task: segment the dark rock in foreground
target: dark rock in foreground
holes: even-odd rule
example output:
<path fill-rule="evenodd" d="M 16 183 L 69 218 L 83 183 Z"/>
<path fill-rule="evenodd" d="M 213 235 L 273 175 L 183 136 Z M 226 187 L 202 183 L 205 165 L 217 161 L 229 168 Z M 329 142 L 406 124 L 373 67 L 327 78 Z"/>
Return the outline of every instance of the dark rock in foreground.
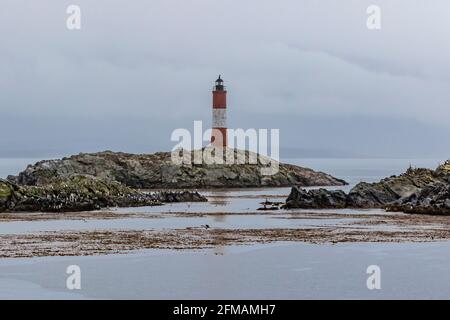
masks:
<path fill-rule="evenodd" d="M 315 189 L 307 191 L 299 187 L 293 187 L 289 196 L 286 201 L 285 208 L 300 208 L 309 209 L 332 208 L 344 208 L 347 206 L 346 199 L 347 196 L 344 191 L 338 190 Z"/>
<path fill-rule="evenodd" d="M 409 169 L 403 174 L 386 178 L 376 183 L 368 183 L 362 182 L 358 184 L 346 194 L 342 191 L 320 189 L 307 191 L 297 187 L 293 187 L 289 196 L 286 201 L 285 208 L 383 208 L 392 211 L 401 211 L 410 213 L 431 214 L 450 214 L 450 162 L 448 161 L 443 165 L 439 166 L 436 170 L 420 169 Z"/>
<path fill-rule="evenodd" d="M 349 193 L 347 199 L 348 206 L 360 208 L 371 208 L 378 207 L 384 208 L 388 204 L 393 202 L 401 198 L 410 196 L 424 187 L 431 184 L 442 180 L 442 176 L 435 171 L 421 168 L 417 169 L 409 168 L 406 172 L 398 176 L 392 176 L 375 183 L 368 183 L 362 182 L 356 185 Z"/>
<path fill-rule="evenodd" d="M 408 197 L 403 198 L 386 207 L 388 211 L 399 211 L 409 213 L 422 214 L 445 215 L 450 214 L 450 183 L 436 183 L 425 187 L 419 191 Z"/>
<path fill-rule="evenodd" d="M 4 180 L 0 180 L 0 212 L 5 211 L 55 212 L 84 211 L 94 210 L 106 207 L 125 207 L 148 206 L 158 205 L 167 202 L 196 201 L 205 201 L 207 200 L 196 192 L 185 191 L 173 192 L 169 191 L 153 192 L 151 193 L 134 190 L 117 182 L 106 181 L 101 179 L 90 176 L 75 175 L 65 179 L 61 179 L 45 186 L 19 186 Z"/>
<path fill-rule="evenodd" d="M 245 187 L 273 187 L 299 185 L 304 186 L 335 186 L 347 184 L 346 182 L 321 172 L 317 172 L 307 168 L 279 163 L 279 172 L 273 175 L 261 175 L 261 169 L 265 166 L 259 162 L 255 164 L 250 164 L 212 165 L 200 164 L 176 165 L 172 163 L 170 152 L 140 155 L 107 151 L 98 153 L 86 154 L 81 154 L 58 160 L 45 160 L 29 166 L 17 176 L 9 176 L 8 180 L 19 185 L 37 186 L 50 184 L 56 179 L 66 178 L 75 175 L 92 175 L 108 181 L 116 181 L 132 188 L 142 189 L 163 188 L 222 188 Z M 244 151 L 230 150 L 236 154 Z M 248 156 L 248 152 L 244 153 Z"/>

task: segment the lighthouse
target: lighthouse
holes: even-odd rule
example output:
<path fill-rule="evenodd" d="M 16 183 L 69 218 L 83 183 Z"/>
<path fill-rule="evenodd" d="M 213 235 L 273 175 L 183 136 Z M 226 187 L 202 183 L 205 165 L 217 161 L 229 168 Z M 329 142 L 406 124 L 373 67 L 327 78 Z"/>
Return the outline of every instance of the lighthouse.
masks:
<path fill-rule="evenodd" d="M 211 145 L 214 147 L 227 147 L 227 135 L 226 112 L 227 105 L 226 102 L 226 98 L 227 92 L 225 89 L 224 83 L 220 75 L 216 81 L 213 90 L 213 109 L 212 126 Z"/>

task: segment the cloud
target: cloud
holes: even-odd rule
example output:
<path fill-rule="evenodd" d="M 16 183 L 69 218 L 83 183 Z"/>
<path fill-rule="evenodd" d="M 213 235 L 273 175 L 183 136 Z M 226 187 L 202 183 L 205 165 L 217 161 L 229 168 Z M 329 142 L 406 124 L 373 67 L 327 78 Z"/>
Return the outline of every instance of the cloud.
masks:
<path fill-rule="evenodd" d="M 203 0 L 137 0 L 127 3 L 116 0 L 77 1 L 82 10 L 82 31 L 70 31 L 65 28 L 66 8 L 72 1 L 42 0 L 38 1 L 4 0 L 0 14 L 0 28 L 3 32 L 0 48 L 0 108 L 4 122 L 37 123 L 28 127 L 21 126 L 16 138 L 0 139 L 0 148 L 29 149 L 37 145 L 24 138 L 40 131 L 39 135 L 58 150 L 65 149 L 58 139 L 77 141 L 77 150 L 84 147 L 93 149 L 111 146 L 122 148 L 133 144 L 133 151 L 145 150 L 144 144 L 134 143 L 144 133 L 151 131 L 153 137 L 160 136 L 160 141 L 152 140 L 152 144 L 161 148 L 169 146 L 170 130 L 176 126 L 190 126 L 195 119 L 210 120 L 211 88 L 216 75 L 222 72 L 229 90 L 230 120 L 241 114 L 258 115 L 262 122 L 282 116 L 292 119 L 349 118 L 364 122 L 371 118 L 388 122 L 394 129 L 397 122 L 416 124 L 417 133 L 437 141 L 450 132 L 450 93 L 448 89 L 450 73 L 450 5 L 448 1 L 438 0 L 430 6 L 419 0 L 377 1 L 382 10 L 382 30 L 369 32 L 366 27 L 366 7 L 373 3 L 364 0 L 336 1 L 288 0 L 278 3 L 267 0 L 230 1 L 222 2 Z M 384 132 L 359 132 L 381 150 L 391 128 Z M 70 133 L 61 128 L 57 138 L 51 121 L 59 121 L 70 129 Z M 95 123 L 108 122 L 127 134 L 119 136 L 104 123 L 96 129 Z M 295 133 L 295 121 L 286 121 L 280 130 Z M 77 137 L 76 127 L 88 130 L 91 141 Z M 362 139 L 351 146 L 355 152 L 366 147 Z M 342 136 L 354 134 L 351 128 L 340 128 Z M 333 148 L 324 139 L 317 142 L 321 148 Z M 427 150 L 424 139 L 416 148 Z M 336 134 L 323 127 L 323 135 Z M 394 147 L 385 145 L 386 155 Z M 10 134 L 3 126 L 1 136 Z M 146 122 L 133 119 L 152 119 Z M 443 142 L 443 150 L 450 145 Z"/>

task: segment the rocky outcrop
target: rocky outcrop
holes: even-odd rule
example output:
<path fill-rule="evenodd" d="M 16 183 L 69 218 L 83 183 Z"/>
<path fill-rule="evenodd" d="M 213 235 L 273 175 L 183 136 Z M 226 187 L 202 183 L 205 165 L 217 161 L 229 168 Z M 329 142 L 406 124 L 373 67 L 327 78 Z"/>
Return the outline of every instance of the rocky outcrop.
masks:
<path fill-rule="evenodd" d="M 279 171 L 273 175 L 263 175 L 260 170 L 266 166 L 259 161 L 255 164 L 251 164 L 247 161 L 243 164 L 191 164 L 176 165 L 171 160 L 171 152 L 138 155 L 106 151 L 98 153 L 81 154 L 57 160 L 45 160 L 29 166 L 17 176 L 9 176 L 8 180 L 19 185 L 37 186 L 49 184 L 58 179 L 81 174 L 94 176 L 109 181 L 116 181 L 132 188 L 142 189 L 165 188 L 207 188 L 258 187 L 272 187 L 298 185 L 303 186 L 335 186 L 347 184 L 346 182 L 321 172 L 317 172 L 307 168 L 279 163 Z M 233 150 L 235 156 L 243 151 Z M 248 160 L 249 153 L 244 153 Z"/>
<path fill-rule="evenodd" d="M 450 183 L 443 183 L 439 182 L 425 187 L 410 196 L 403 198 L 387 206 L 387 211 L 399 211 L 409 213 L 422 214 L 445 215 L 450 214 Z"/>
<path fill-rule="evenodd" d="M 286 201 L 285 208 L 300 208 L 309 209 L 332 208 L 345 208 L 347 205 L 346 200 L 347 196 L 344 191 L 339 190 L 313 189 L 308 191 L 299 187 L 293 187 L 289 196 Z"/>
<path fill-rule="evenodd" d="M 421 168 L 417 169 L 409 168 L 406 172 L 398 176 L 392 176 L 375 183 L 368 183 L 362 182 L 358 184 L 349 192 L 347 200 L 348 206 L 360 208 L 365 208 L 382 207 L 401 198 L 410 196 L 424 187 L 436 182 L 441 181 L 442 177 L 435 171 Z"/>
<path fill-rule="evenodd" d="M 307 191 L 297 187 L 293 187 L 289 196 L 286 201 L 285 208 L 382 208 L 393 211 L 400 211 L 414 213 L 441 214 L 450 214 L 450 162 L 448 161 L 435 170 L 423 169 L 414 169 L 410 168 L 403 174 L 386 178 L 376 183 L 368 183 L 362 182 L 358 184 L 346 194 L 342 191 L 320 189 Z"/>
<path fill-rule="evenodd" d="M 50 184 L 43 186 L 19 186 L 6 180 L 0 180 L 0 212 L 5 211 L 24 211 L 31 212 L 35 211 L 46 212 L 86 211 L 109 207 L 124 207 L 147 206 L 159 205 L 165 202 L 196 201 L 207 201 L 204 197 L 195 192 L 184 191 L 174 192 L 176 191 L 144 192 L 134 190 L 115 181 L 109 181 L 91 176 L 83 175 L 74 175 L 64 179 L 62 178 L 55 180 Z"/>

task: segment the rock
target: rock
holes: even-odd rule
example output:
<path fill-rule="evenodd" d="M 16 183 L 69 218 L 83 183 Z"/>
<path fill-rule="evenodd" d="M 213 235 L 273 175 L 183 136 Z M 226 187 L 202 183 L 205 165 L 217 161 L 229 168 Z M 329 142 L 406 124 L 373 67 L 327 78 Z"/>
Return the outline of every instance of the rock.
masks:
<path fill-rule="evenodd" d="M 269 201 L 268 199 L 264 200 L 266 201 L 259 203 L 263 206 L 257 209 L 258 210 L 263 211 L 274 210 L 278 210 L 285 204 L 282 202 Z"/>
<path fill-rule="evenodd" d="M 55 180 L 50 184 L 43 186 L 18 186 L 8 181 L 0 180 L 0 211 L 58 212 L 77 211 L 85 211 L 94 210 L 106 207 L 124 207 L 147 206 L 159 205 L 164 202 L 197 201 L 206 201 L 206 199 L 196 192 L 180 191 L 145 192 L 132 189 L 115 181 L 110 181 L 87 175 L 74 175 L 64 179 L 60 178 Z"/>
<path fill-rule="evenodd" d="M 447 160 L 446 162 L 438 167 L 436 171 L 437 174 L 442 177 L 448 178 L 450 174 L 450 160 Z"/>
<path fill-rule="evenodd" d="M 409 168 L 405 173 L 398 176 L 392 176 L 384 179 L 376 183 L 368 183 L 362 182 L 356 185 L 348 194 L 347 202 L 349 207 L 362 208 L 372 208 L 383 207 L 403 197 L 407 197 L 411 195 L 428 185 L 441 180 L 441 177 L 435 171 L 427 169 L 415 169 Z"/>
<path fill-rule="evenodd" d="M 2 179 L 0 179 L 0 210 L 1 212 L 3 207 L 5 209 L 11 207 L 16 199 L 15 192 L 16 192 L 18 188 L 16 186 L 9 182 Z"/>
<path fill-rule="evenodd" d="M 264 206 L 257 209 L 259 211 L 275 211 L 281 209 L 277 206 L 269 206 L 269 207 L 265 205 Z"/>
<path fill-rule="evenodd" d="M 402 211 L 411 213 L 432 214 L 450 214 L 450 160 L 435 170 L 423 169 L 414 169 L 410 168 L 404 173 L 398 176 L 392 176 L 375 183 L 360 182 L 346 194 L 342 191 L 336 190 L 332 191 L 323 189 L 313 190 L 307 191 L 298 187 L 293 187 L 290 194 L 287 198 L 285 208 L 383 208 L 392 211 Z"/>
<path fill-rule="evenodd" d="M 402 198 L 387 207 L 387 211 L 401 211 L 407 213 L 442 215 L 450 215 L 450 184 L 448 183 L 437 182 L 426 187 L 407 197 Z"/>
<path fill-rule="evenodd" d="M 284 203 L 282 202 L 274 201 L 270 201 L 266 199 L 265 201 L 260 203 L 261 205 L 272 206 L 279 206 L 277 207 L 284 205 Z"/>
<path fill-rule="evenodd" d="M 50 184 L 57 179 L 65 178 L 75 175 L 91 175 L 109 181 L 117 181 L 129 187 L 138 189 L 169 188 L 206 188 L 253 187 L 269 187 L 299 185 L 304 186 L 322 186 L 345 185 L 346 182 L 324 173 L 297 166 L 279 163 L 279 172 L 273 175 L 262 175 L 261 169 L 267 167 L 260 161 L 254 165 L 249 163 L 224 165 L 216 164 L 209 165 L 205 164 L 193 164 L 175 165 L 171 160 L 171 153 L 167 152 L 140 155 L 107 151 L 98 153 L 86 154 L 81 154 L 58 160 L 45 160 L 29 166 L 17 176 L 9 176 L 8 180 L 18 185 L 39 186 Z M 228 149 L 236 157 L 242 154 L 247 157 L 252 153 Z"/>
<path fill-rule="evenodd" d="M 361 182 L 351 189 L 347 197 L 347 202 L 349 207 L 364 208 L 374 208 L 382 206 L 399 198 L 399 195 L 390 189 L 386 184 L 382 183 L 369 183 Z"/>
<path fill-rule="evenodd" d="M 284 208 L 298 208 L 311 209 L 334 208 L 345 208 L 347 204 L 346 200 L 347 196 L 344 191 L 338 190 L 327 190 L 322 188 L 318 189 L 306 190 L 296 186 L 297 187 L 293 187 L 289 196 L 286 201 Z"/>
<path fill-rule="evenodd" d="M 163 203 L 184 202 L 205 202 L 207 201 L 205 197 L 196 192 L 186 190 L 182 191 L 167 191 L 163 190 L 165 191 L 160 191 L 152 193 L 152 196 L 157 200 Z"/>

